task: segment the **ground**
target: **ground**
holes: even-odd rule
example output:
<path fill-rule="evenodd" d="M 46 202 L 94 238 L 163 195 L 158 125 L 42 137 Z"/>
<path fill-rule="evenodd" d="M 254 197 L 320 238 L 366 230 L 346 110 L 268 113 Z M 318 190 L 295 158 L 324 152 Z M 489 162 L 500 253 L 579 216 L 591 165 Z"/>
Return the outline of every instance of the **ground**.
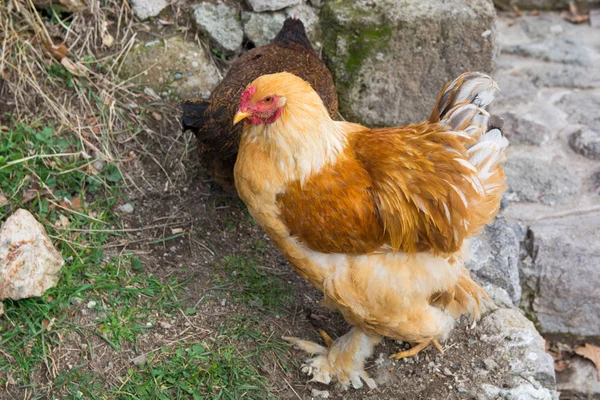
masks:
<path fill-rule="evenodd" d="M 0 318 L 0 396 L 4 399 L 112 399 L 247 398 L 310 399 L 316 390 L 329 390 L 330 399 L 469 399 L 479 380 L 495 381 L 501 387 L 506 368 L 483 365 L 493 351 L 493 345 L 481 340 L 479 331 L 471 329 L 471 321 L 461 320 L 446 343 L 443 355 L 430 348 L 412 360 L 392 362 L 386 357 L 405 345 L 386 340 L 378 346 L 366 369 L 379 383 L 378 389 L 344 392 L 332 386 L 308 383 L 299 366 L 305 357 L 280 340 L 285 334 L 318 341 L 317 328 L 324 328 L 335 338 L 350 329 L 338 313 L 321 307 L 319 293 L 295 273 L 251 218 L 240 200 L 219 190 L 198 164 L 191 135 L 180 133 L 178 103 L 158 100 L 138 88 L 121 88 L 107 57 L 119 53 L 107 50 L 102 18 L 112 21 L 109 31 L 124 50 L 133 31 L 147 36 L 166 35 L 187 28 L 185 20 L 158 32 L 138 26 L 117 3 L 109 2 L 107 14 L 92 16 L 90 34 L 69 48 L 69 56 L 85 67 L 74 66 L 32 38 L 42 34 L 38 17 L 51 37 L 60 37 L 63 17 L 75 32 L 91 20 L 69 20 L 70 16 L 49 12 L 36 13 L 22 5 L 1 15 L 5 42 L 17 50 L 3 53 L 2 62 L 9 66 L 1 89 L 0 184 L 0 220 L 4 220 L 18 207 L 28 208 L 39 218 L 66 260 L 59 283 L 42 298 L 4 302 L 5 315 Z M 487 371 L 473 378 L 473 369 Z M 179 22 L 175 5 L 171 19 Z"/>

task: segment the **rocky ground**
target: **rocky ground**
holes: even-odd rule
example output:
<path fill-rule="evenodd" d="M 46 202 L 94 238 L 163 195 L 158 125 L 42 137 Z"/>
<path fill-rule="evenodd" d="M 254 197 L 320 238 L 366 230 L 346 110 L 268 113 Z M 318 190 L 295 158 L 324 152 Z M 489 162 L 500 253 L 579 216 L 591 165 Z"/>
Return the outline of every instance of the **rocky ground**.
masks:
<path fill-rule="evenodd" d="M 241 6 L 234 0 L 197 3 L 130 0 L 137 19 L 136 36 L 119 71 L 120 78 L 164 110 L 138 139 L 143 156 L 122 162 L 133 182 L 127 203 L 118 209 L 130 234 L 128 248 L 138 254 L 148 273 L 161 278 L 185 278 L 185 299 L 179 313 L 159 320 L 118 353 L 100 340 L 91 340 L 90 362 L 68 359 L 106 377 L 106 385 L 125 385 L 124 370 L 149 368 L 173 355 L 163 352 L 180 342 L 207 346 L 227 342 L 243 355 L 269 344 L 256 363 L 274 398 L 387 399 L 557 399 L 600 398 L 600 385 L 593 363 L 580 357 L 569 358 L 555 381 L 554 363 L 543 336 L 572 345 L 600 337 L 600 269 L 600 199 L 600 40 L 600 30 L 567 22 L 556 11 L 531 14 L 499 13 L 497 20 L 491 1 L 455 1 L 438 8 L 433 2 L 350 1 L 251 0 Z M 374 124 L 398 124 L 424 118 L 442 84 L 468 68 L 493 73 L 501 89 L 492 111 L 505 119 L 504 132 L 511 142 L 507 167 L 509 186 L 499 218 L 471 243 L 473 257 L 468 266 L 493 299 L 477 326 L 462 319 L 439 355 L 431 348 L 411 360 L 392 362 L 385 356 L 406 345 L 385 340 L 366 367 L 379 386 L 374 391 L 347 391 L 308 382 L 298 366 L 305 356 L 290 350 L 276 338 L 288 334 L 316 340 L 315 326 L 326 329 L 333 336 L 343 335 L 349 328 L 337 313 L 321 308 L 318 293 L 295 274 L 246 213 L 242 204 L 214 187 L 195 159 L 191 137 L 179 133 L 177 99 L 194 96 L 207 96 L 225 74 L 229 62 L 245 49 L 265 43 L 277 32 L 286 16 L 296 14 L 306 21 L 310 37 L 335 73 L 343 116 Z M 90 326 L 95 318 L 84 304 L 72 304 L 83 325 Z M 79 349 L 87 361 L 87 344 L 66 335 L 67 347 Z M 9 399 L 27 397 L 27 389 L 7 386 Z"/>

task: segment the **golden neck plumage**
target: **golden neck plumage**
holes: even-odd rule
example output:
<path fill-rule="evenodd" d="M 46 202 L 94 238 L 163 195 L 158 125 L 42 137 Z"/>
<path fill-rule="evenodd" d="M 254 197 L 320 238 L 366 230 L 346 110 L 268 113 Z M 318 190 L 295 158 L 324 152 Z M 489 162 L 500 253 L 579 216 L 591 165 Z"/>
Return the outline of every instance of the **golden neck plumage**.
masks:
<path fill-rule="evenodd" d="M 307 96 L 301 101 L 297 99 L 288 99 L 280 117 L 273 124 L 251 125 L 246 125 L 243 136 L 243 140 L 259 145 L 270 157 L 276 168 L 282 172 L 288 182 L 298 180 L 302 182 L 325 166 L 333 164 L 337 158 L 344 150 L 347 144 L 346 135 L 342 125 L 330 118 L 320 98 L 315 93 L 315 96 Z"/>

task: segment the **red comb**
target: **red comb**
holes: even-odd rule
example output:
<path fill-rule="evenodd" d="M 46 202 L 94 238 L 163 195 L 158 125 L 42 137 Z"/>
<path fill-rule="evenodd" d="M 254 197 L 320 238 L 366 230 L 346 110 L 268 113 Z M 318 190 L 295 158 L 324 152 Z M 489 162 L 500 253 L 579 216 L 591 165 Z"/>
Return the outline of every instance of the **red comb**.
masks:
<path fill-rule="evenodd" d="M 243 109 L 247 107 L 250 100 L 250 97 L 257 91 L 256 87 L 252 86 L 250 86 L 242 93 L 241 98 L 240 104 L 240 108 Z"/>

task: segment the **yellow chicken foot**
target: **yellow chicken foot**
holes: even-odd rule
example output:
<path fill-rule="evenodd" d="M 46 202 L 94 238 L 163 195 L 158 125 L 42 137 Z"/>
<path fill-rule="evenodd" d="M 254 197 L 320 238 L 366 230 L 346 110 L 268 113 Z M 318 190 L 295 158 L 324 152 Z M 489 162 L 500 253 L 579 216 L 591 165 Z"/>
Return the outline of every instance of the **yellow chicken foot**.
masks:
<path fill-rule="evenodd" d="M 319 334 L 322 338 L 328 348 L 332 348 L 331 347 L 334 341 L 324 330 L 320 329 L 318 331 Z"/>
<path fill-rule="evenodd" d="M 437 339 L 433 339 L 433 340 L 429 342 L 421 343 L 414 345 L 411 349 L 393 354 L 389 357 L 398 360 L 404 358 L 412 357 L 416 355 L 423 350 L 433 344 L 439 352 L 443 354 L 444 351 Z"/>

